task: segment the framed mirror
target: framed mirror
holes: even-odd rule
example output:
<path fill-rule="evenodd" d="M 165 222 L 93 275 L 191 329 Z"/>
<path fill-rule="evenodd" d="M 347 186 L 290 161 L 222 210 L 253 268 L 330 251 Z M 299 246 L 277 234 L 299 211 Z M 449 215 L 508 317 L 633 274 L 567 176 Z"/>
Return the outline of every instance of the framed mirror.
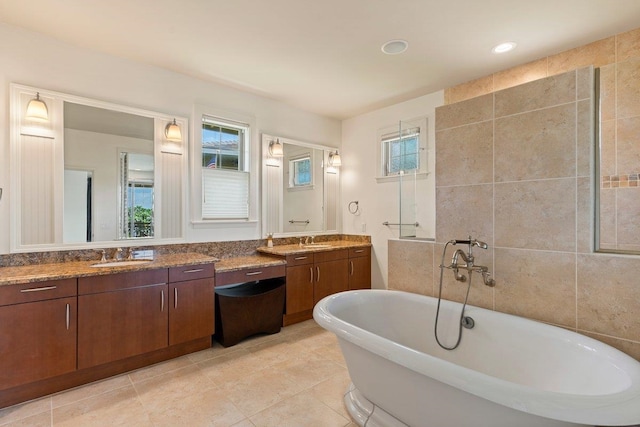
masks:
<path fill-rule="evenodd" d="M 338 220 L 337 204 L 339 188 L 339 167 L 331 165 L 329 161 L 330 154 L 335 153 L 335 148 L 303 142 L 271 135 L 262 134 L 263 169 L 263 234 L 272 233 L 277 236 L 289 236 L 332 233 L 338 232 Z"/>
<path fill-rule="evenodd" d="M 179 138 L 166 132 L 174 122 L 173 118 L 162 114 L 55 92 L 11 84 L 11 153 L 16 169 L 12 177 L 12 251 L 30 251 L 38 249 L 61 249 L 114 246 L 157 243 L 182 240 L 186 189 L 186 153 L 182 148 L 186 140 L 187 118 L 175 119 L 175 123 L 181 130 Z M 45 103 L 48 117 L 35 120 L 28 117 L 25 109 L 34 96 Z"/>

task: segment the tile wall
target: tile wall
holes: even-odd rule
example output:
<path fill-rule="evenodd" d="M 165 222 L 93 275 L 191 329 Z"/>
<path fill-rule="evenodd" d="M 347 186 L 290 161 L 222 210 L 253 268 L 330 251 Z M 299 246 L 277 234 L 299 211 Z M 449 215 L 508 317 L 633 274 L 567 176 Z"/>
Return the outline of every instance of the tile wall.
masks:
<path fill-rule="evenodd" d="M 389 288 L 437 296 L 442 251 L 447 240 L 471 235 L 490 244 L 488 250 L 475 249 L 476 263 L 488 266 L 495 276 L 496 288 L 485 287 L 475 275 L 469 299 L 471 304 L 562 326 L 607 342 L 640 360 L 640 256 L 592 254 L 592 191 L 590 155 L 593 136 L 590 131 L 593 116 L 593 66 L 546 77 L 539 74 L 544 68 L 557 70 L 565 66 L 574 69 L 580 64 L 574 53 L 564 59 L 550 58 L 532 64 L 531 70 L 525 67 L 507 71 L 467 86 L 473 90 L 483 91 L 489 86 L 487 93 L 472 97 L 462 96 L 460 87 L 449 90 L 449 101 L 457 101 L 436 109 L 436 243 L 389 240 Z M 443 284 L 444 298 L 463 301 L 467 285 L 453 280 L 453 273 L 446 269 Z M 502 81 L 521 74 L 524 79 L 544 77 L 515 87 Z M 493 91 L 495 81 L 507 89 Z M 445 258 L 445 265 L 451 261 L 451 246 Z"/>

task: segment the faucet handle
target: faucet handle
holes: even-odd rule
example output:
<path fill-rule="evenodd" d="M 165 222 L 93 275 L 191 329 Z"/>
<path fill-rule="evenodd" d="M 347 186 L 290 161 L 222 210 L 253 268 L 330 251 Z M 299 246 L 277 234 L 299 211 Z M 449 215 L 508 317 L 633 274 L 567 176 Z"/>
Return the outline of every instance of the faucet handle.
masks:
<path fill-rule="evenodd" d="M 126 259 L 129 260 L 133 260 L 133 255 L 134 249 L 131 247 L 130 246 L 127 250 L 127 254 Z"/>
<path fill-rule="evenodd" d="M 99 250 L 101 254 L 101 257 L 100 262 L 104 262 L 108 261 L 106 259 L 106 250 L 104 249 L 100 249 L 102 250 Z"/>
<path fill-rule="evenodd" d="M 122 248 L 119 247 L 115 249 L 113 256 L 113 260 L 115 261 L 119 261 L 122 252 Z"/>

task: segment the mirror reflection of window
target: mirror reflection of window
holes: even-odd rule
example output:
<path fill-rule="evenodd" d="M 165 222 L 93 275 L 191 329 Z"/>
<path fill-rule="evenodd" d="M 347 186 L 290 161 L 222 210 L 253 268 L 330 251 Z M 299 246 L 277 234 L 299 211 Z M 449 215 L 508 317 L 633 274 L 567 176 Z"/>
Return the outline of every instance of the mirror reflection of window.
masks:
<path fill-rule="evenodd" d="M 289 187 L 303 187 L 312 185 L 312 181 L 311 156 L 305 156 L 305 157 L 289 160 L 289 174 L 290 178 Z"/>
<path fill-rule="evenodd" d="M 147 154 L 120 152 L 121 204 L 120 208 L 121 222 L 121 238 L 142 238 L 154 236 L 154 225 L 153 204 L 154 198 L 153 167 L 153 156 Z"/>

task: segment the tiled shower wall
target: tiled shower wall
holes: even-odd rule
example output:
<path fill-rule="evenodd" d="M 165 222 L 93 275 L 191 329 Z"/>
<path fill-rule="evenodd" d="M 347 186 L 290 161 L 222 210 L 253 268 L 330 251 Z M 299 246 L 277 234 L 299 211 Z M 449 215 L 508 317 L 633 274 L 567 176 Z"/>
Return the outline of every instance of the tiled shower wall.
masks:
<path fill-rule="evenodd" d="M 474 276 L 468 303 L 566 327 L 602 340 L 640 359 L 640 319 L 637 315 L 640 301 L 640 257 L 592 254 L 591 156 L 593 109 L 593 68 L 589 67 L 560 74 L 444 106 L 436 110 L 436 242 L 389 241 L 389 288 L 407 290 L 428 295 L 437 295 L 442 251 L 447 240 L 472 236 L 489 243 L 489 250 L 475 249 L 476 263 L 488 266 L 495 276 L 496 288 L 485 287 L 478 275 Z M 455 281 L 451 270 L 445 270 L 442 293 L 445 298 L 462 301 L 468 284 Z M 449 264 L 452 252 L 450 248 L 443 262 Z"/>

